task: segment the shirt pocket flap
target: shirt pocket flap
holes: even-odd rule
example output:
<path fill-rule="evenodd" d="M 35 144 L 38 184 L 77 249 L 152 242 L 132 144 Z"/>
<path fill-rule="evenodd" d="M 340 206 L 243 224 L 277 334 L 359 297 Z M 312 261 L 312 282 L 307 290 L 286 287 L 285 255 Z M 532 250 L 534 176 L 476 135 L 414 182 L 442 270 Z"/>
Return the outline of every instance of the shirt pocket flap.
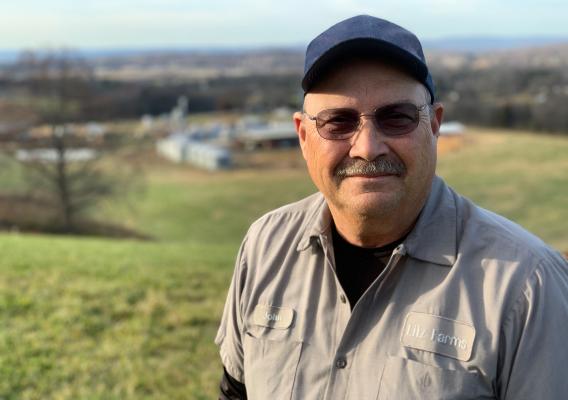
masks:
<path fill-rule="evenodd" d="M 436 399 L 466 400 L 484 398 L 492 398 L 491 394 L 483 392 L 485 384 L 477 373 L 461 370 L 449 370 L 398 357 L 390 356 L 387 361 L 381 379 L 378 400 Z"/>

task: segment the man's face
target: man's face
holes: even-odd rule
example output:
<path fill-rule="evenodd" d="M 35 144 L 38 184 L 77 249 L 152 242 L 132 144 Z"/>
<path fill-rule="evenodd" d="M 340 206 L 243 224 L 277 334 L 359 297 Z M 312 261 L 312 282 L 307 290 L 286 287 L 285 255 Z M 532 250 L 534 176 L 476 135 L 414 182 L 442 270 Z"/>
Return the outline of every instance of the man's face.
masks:
<path fill-rule="evenodd" d="M 308 119 L 303 113 L 295 113 L 294 118 L 302 151 L 312 180 L 325 197 L 332 211 L 363 218 L 379 218 L 393 213 L 418 212 L 423 205 L 428 194 L 435 171 L 437 134 L 442 115 L 442 106 L 437 104 L 431 112 L 426 108 L 420 112 L 420 121 L 416 130 L 401 136 L 389 137 L 379 130 L 370 118 L 364 116 L 358 132 L 348 140 L 326 140 L 318 134 L 315 121 Z M 407 102 L 420 106 L 429 102 L 429 98 L 424 87 L 411 77 L 391 67 L 375 62 L 360 61 L 349 64 L 335 71 L 318 84 L 305 98 L 304 111 L 313 117 L 325 109 L 344 108 L 356 109 L 359 113 L 370 114 L 376 108 L 392 103 Z M 362 165 L 375 160 L 385 160 L 398 167 L 397 173 L 344 173 L 351 164 Z"/>

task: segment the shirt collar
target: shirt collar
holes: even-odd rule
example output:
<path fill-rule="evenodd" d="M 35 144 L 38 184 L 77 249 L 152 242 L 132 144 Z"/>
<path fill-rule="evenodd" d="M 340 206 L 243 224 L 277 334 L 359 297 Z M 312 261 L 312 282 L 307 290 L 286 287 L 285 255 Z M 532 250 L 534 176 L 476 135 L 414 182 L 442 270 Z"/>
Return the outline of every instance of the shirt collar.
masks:
<path fill-rule="evenodd" d="M 314 239 L 318 238 L 322 235 L 326 235 L 330 233 L 332 217 L 324 197 L 320 192 L 318 194 L 315 201 L 309 206 L 308 213 L 306 220 L 305 229 L 297 247 L 298 251 L 306 250 L 312 244 Z"/>
<path fill-rule="evenodd" d="M 430 193 L 423 209 L 414 227 L 403 243 L 406 249 L 406 254 L 414 258 L 441 265 L 450 266 L 455 263 L 457 251 L 457 213 L 455 195 L 442 179 L 436 176 L 433 181 Z M 324 198 L 320 193 L 317 199 L 309 208 L 304 232 L 297 247 L 297 251 L 303 251 L 312 245 L 314 239 L 330 234 L 331 214 Z"/>
<path fill-rule="evenodd" d="M 455 262 L 457 254 L 457 211 L 455 193 L 446 185 L 442 179 L 436 176 L 433 181 L 430 193 L 415 226 L 409 234 L 404 242 L 407 254 L 414 258 L 429 262 L 447 266 L 452 266 Z"/>

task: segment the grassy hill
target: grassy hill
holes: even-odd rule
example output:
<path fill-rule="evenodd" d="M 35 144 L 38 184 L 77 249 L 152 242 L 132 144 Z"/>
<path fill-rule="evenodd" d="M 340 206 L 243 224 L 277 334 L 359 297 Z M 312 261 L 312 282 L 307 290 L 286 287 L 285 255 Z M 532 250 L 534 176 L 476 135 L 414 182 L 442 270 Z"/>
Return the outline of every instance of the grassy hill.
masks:
<path fill-rule="evenodd" d="M 481 206 L 501 214 L 525 227 L 559 250 L 568 251 L 568 138 L 560 136 L 534 135 L 528 132 L 512 132 L 481 129 L 474 129 L 458 151 L 444 154 L 440 159 L 438 172 L 453 187 L 460 193 L 472 199 Z"/>
<path fill-rule="evenodd" d="M 153 236 L 155 241 L 116 240 L 7 233 L 0 234 L 0 372 L 0 399 L 214 399 L 221 368 L 213 341 L 232 270 L 233 259 L 243 235 L 251 221 L 270 209 L 313 192 L 313 187 L 302 168 L 280 168 L 217 173 L 198 172 L 183 166 L 152 164 L 148 171 L 148 188 L 129 204 L 106 204 L 97 212 L 108 220 L 123 224 Z M 454 187 L 483 206 L 501 213 L 529 228 L 559 249 L 568 250 L 566 223 L 568 219 L 568 138 L 560 137 L 474 130 L 457 150 L 441 155 L 439 173 Z M 15 187 L 14 174 L 0 175 L 0 187 Z"/>

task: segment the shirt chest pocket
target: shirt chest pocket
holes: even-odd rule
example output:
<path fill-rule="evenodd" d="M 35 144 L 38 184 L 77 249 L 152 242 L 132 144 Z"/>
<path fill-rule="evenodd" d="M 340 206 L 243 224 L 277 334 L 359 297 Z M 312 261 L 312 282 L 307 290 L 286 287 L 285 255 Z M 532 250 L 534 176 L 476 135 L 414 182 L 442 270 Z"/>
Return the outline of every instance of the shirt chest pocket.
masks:
<path fill-rule="evenodd" d="M 381 380 L 377 400 L 417 400 L 421 399 L 454 400 L 493 399 L 492 393 L 486 391 L 485 385 L 477 374 L 465 371 L 448 370 L 423 364 L 412 360 L 390 356 L 387 362 Z"/>
<path fill-rule="evenodd" d="M 260 399 L 287 400 L 291 398 L 295 379 L 302 348 L 302 341 L 295 339 L 286 331 L 258 327 L 254 327 L 245 333 L 243 342 L 244 352 L 245 386 L 246 385 L 248 398 L 252 400 Z"/>

